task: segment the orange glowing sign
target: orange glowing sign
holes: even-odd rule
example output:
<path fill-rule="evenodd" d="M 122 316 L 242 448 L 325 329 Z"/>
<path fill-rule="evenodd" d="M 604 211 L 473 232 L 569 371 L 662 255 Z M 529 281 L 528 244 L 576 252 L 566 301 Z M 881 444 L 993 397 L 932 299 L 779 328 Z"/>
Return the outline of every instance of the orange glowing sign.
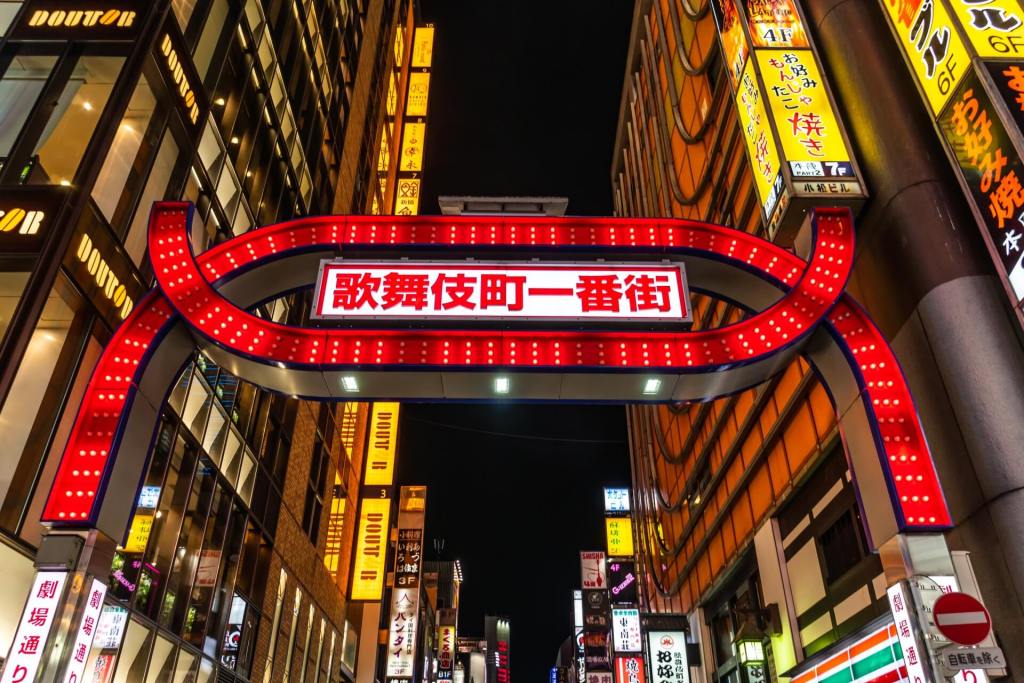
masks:
<path fill-rule="evenodd" d="M 807 36 L 794 0 L 746 0 L 747 19 L 752 42 L 755 47 L 779 48 L 784 47 L 808 47 Z"/>

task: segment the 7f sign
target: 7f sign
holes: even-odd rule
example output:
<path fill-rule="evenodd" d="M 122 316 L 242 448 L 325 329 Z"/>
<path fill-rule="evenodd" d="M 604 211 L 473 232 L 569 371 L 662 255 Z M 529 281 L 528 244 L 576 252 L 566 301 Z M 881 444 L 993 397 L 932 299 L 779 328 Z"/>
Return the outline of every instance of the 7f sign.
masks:
<path fill-rule="evenodd" d="M 322 261 L 312 316 L 320 318 L 400 320 L 567 321 L 677 323 L 690 322 L 691 314 L 682 264 L 621 264 L 427 263 L 338 261 Z"/>

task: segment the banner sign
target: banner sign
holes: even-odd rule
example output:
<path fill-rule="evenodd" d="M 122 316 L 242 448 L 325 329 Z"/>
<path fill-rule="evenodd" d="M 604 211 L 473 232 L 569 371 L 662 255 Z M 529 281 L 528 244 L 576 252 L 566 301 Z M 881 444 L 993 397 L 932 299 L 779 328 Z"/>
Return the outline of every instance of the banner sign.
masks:
<path fill-rule="evenodd" d="M 604 508 L 606 513 L 628 513 L 630 510 L 629 488 L 604 488 Z"/>
<path fill-rule="evenodd" d="M 602 632 L 584 633 L 584 640 L 585 662 L 587 676 L 592 672 L 610 670 L 610 661 L 608 635 L 607 631 Z"/>
<path fill-rule="evenodd" d="M 619 264 L 429 263 L 390 262 L 322 261 L 317 283 L 313 317 L 384 320 L 450 320 L 646 322 L 684 323 L 692 320 L 682 264 Z"/>
<path fill-rule="evenodd" d="M 1022 265 L 1024 228 L 1024 167 L 1010 140 L 1009 136 L 976 74 L 972 70 L 954 96 L 950 106 L 939 119 L 939 125 L 955 156 L 956 162 L 969 190 L 978 215 L 983 219 L 984 235 L 995 252 L 1018 301 L 1024 297 L 1024 269 Z"/>
<path fill-rule="evenodd" d="M 397 444 L 397 437 L 399 410 L 399 403 L 375 402 L 372 407 L 364 484 L 370 486 L 392 486 L 394 466 Z"/>
<path fill-rule="evenodd" d="M 397 546 L 395 576 L 395 586 L 411 588 L 418 587 L 420 583 L 420 575 L 421 567 L 423 530 L 416 528 L 400 528 Z"/>
<path fill-rule="evenodd" d="M 412 678 L 415 664 L 416 634 L 416 623 L 418 608 L 418 588 L 395 588 L 393 592 L 390 625 L 387 646 L 386 676 L 390 678 Z"/>
<path fill-rule="evenodd" d="M 438 672 L 437 676 L 438 680 L 450 680 L 453 678 L 456 629 L 454 625 L 441 625 L 438 629 Z"/>
<path fill-rule="evenodd" d="M 605 517 L 608 557 L 632 557 L 634 553 L 633 543 L 632 522 L 630 517 Z"/>
<path fill-rule="evenodd" d="M 690 674 L 687 656 L 685 633 L 680 631 L 651 631 L 647 633 L 650 662 L 650 671 L 651 683 L 690 683 Z"/>
<path fill-rule="evenodd" d="M 645 683 L 644 666 L 643 657 L 617 657 L 615 664 L 615 683 Z"/>
<path fill-rule="evenodd" d="M 640 623 L 639 610 L 634 608 L 625 609 L 621 608 L 612 608 L 613 644 L 616 652 L 642 652 L 642 641 Z"/>
<path fill-rule="evenodd" d="M 382 594 L 391 506 L 391 498 L 372 498 L 368 497 L 361 500 L 357 533 L 356 551 L 352 569 L 352 585 L 350 593 L 350 600 L 380 600 Z"/>
<path fill-rule="evenodd" d="M 70 652 L 70 657 L 64 677 L 64 683 L 78 683 L 82 680 L 86 664 L 86 660 L 95 638 L 107 588 L 106 584 L 93 578 L 86 598 L 86 602 L 74 643 Z"/>
<path fill-rule="evenodd" d="M 50 631 L 64 598 L 64 590 L 68 575 L 66 572 L 38 572 L 36 576 L 23 611 L 8 657 L 5 662 L 0 683 L 18 683 L 22 681 L 34 681 L 42 659 L 48 648 Z"/>
<path fill-rule="evenodd" d="M 589 632 L 606 631 L 609 627 L 609 611 L 608 590 L 583 590 L 583 629 Z"/>
<path fill-rule="evenodd" d="M 605 553 L 597 551 L 583 551 L 580 553 L 581 563 L 581 587 L 584 589 L 607 589 L 607 579 L 605 565 Z"/>
<path fill-rule="evenodd" d="M 610 560 L 608 564 L 608 576 L 610 599 L 611 603 L 634 604 L 638 603 L 637 578 L 634 561 Z"/>
<path fill-rule="evenodd" d="M 137 38 L 141 26 L 145 23 L 150 5 L 134 0 L 35 0 L 25 3 L 20 20 L 9 29 L 8 37 L 17 40 L 107 41 L 112 40 L 133 40 Z"/>

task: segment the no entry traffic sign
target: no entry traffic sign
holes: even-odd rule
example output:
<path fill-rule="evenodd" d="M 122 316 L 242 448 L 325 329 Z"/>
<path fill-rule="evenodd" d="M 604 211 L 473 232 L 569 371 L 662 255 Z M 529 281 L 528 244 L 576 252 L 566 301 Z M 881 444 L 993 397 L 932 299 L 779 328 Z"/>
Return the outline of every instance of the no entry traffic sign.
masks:
<path fill-rule="evenodd" d="M 985 639 L 991 631 L 991 617 L 982 603 L 972 596 L 958 592 L 944 594 L 935 601 L 933 608 L 934 623 L 942 635 L 959 645 L 976 645 Z"/>

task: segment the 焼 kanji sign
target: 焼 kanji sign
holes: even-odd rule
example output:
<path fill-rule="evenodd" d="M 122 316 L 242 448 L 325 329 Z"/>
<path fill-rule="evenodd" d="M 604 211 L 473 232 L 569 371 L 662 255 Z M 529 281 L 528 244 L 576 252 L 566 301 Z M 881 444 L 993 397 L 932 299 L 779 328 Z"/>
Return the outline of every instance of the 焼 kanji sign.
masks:
<path fill-rule="evenodd" d="M 965 593 L 953 592 L 945 594 L 938 598 L 933 607 L 933 617 L 936 627 L 940 633 L 954 642 L 963 645 L 975 645 L 983 641 L 991 632 L 991 619 L 987 610 L 979 600 Z"/>
<path fill-rule="evenodd" d="M 514 321 L 519 320 L 684 323 L 692 319 L 682 264 L 617 264 L 433 263 L 324 261 L 318 278 L 313 315 L 320 318 L 421 320 L 425 319 Z"/>

